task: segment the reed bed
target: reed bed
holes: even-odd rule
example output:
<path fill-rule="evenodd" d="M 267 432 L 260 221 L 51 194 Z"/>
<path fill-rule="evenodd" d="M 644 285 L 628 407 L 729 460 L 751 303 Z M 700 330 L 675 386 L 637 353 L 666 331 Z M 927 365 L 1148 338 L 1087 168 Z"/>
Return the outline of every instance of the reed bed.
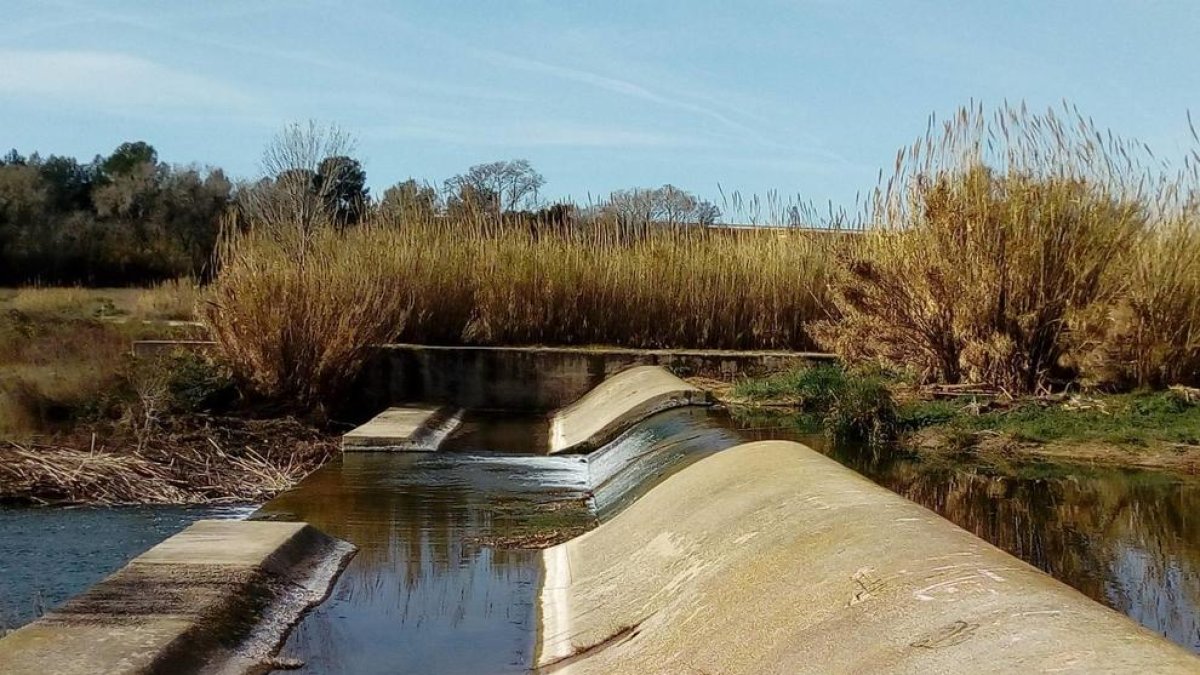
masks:
<path fill-rule="evenodd" d="M 850 361 L 874 361 L 894 369 L 912 370 L 924 382 L 992 384 L 1014 393 L 1029 393 L 1089 381 L 1112 386 L 1159 385 L 1195 380 L 1197 372 L 1198 245 L 1194 175 L 1171 177 L 1143 146 L 1102 134 L 1072 110 L 1032 114 L 1023 108 L 1004 108 L 991 114 L 978 107 L 966 109 L 898 155 L 894 176 L 879 187 L 868 218 L 873 228 L 841 262 L 831 293 L 837 316 L 814 329 L 823 343 Z"/>
<path fill-rule="evenodd" d="M 250 420 L 223 417 L 201 426 L 196 419 L 175 420 L 149 438 L 76 439 L 77 444 L 34 442 L 0 444 L 0 503 L 73 504 L 115 505 L 120 504 L 186 504 L 261 501 L 287 489 L 331 458 L 337 452 L 337 441 L 293 420 Z"/>
<path fill-rule="evenodd" d="M 1197 383 L 1200 377 L 1200 186 L 1195 155 L 1177 175 L 1139 144 L 1102 133 L 1073 109 L 1040 113 L 1009 106 L 990 113 L 973 105 L 943 124 L 931 123 L 926 135 L 897 155 L 894 174 L 880 184 L 859 220 L 830 219 L 867 232 L 853 236 L 782 228 L 742 232 L 694 227 L 650 226 L 632 234 L 602 216 L 551 227 L 520 219 L 456 211 L 416 218 L 380 215 L 352 229 L 302 218 L 243 219 L 220 248 L 219 270 L 204 314 L 229 365 L 249 392 L 303 409 L 317 409 L 342 396 L 376 343 L 616 345 L 629 347 L 830 350 L 852 363 L 874 362 L 928 382 L 985 384 L 1017 394 L 1091 383 L 1115 388 Z"/>
<path fill-rule="evenodd" d="M 231 235 L 222 249 L 221 273 L 213 284 L 205 314 L 225 358 L 243 383 L 265 398 L 286 400 L 308 409 L 336 399 L 352 381 L 374 344 L 391 341 L 451 344 L 602 344 L 639 347 L 810 349 L 815 346 L 805 327 L 824 313 L 835 237 L 786 231 L 736 235 L 681 229 L 628 237 L 601 223 L 585 230 L 546 233 L 525 227 L 491 225 L 482 220 L 374 222 L 349 229 L 321 228 L 306 233 L 288 228 L 258 227 Z"/>

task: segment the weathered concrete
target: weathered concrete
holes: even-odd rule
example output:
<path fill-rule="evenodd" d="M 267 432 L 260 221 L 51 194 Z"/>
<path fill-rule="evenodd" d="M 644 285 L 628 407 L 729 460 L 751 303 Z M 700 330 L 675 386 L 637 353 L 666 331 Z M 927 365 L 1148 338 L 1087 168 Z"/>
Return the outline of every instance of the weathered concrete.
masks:
<path fill-rule="evenodd" d="M 322 601 L 354 547 L 301 523 L 230 521 L 198 521 L 181 533 L 162 542 L 80 596 L 0 640 L 0 674 L 63 675 L 102 673 L 261 673 L 286 632 L 306 608 Z"/>
<path fill-rule="evenodd" d="M 402 345 L 386 345 L 366 370 L 359 390 L 364 396 L 363 405 L 379 408 L 405 401 L 426 401 L 472 408 L 549 411 L 571 404 L 609 377 L 635 366 L 658 365 L 682 377 L 700 376 L 728 380 L 743 376 L 755 376 L 833 360 L 833 355 L 802 352 L 695 350 L 650 350 L 603 347 L 485 347 Z"/>
<path fill-rule="evenodd" d="M 344 452 L 381 451 L 436 451 L 445 438 L 461 423 L 463 410 L 443 407 L 406 406 L 389 408 L 366 423 L 343 435 L 342 448 Z"/>
<path fill-rule="evenodd" d="M 545 576 L 541 596 L 540 673 L 817 673 L 1113 672 L 1200 673 L 1200 659 L 923 508 L 878 486 L 832 460 L 795 443 L 770 441 L 742 445 L 702 460 L 670 478 L 597 530 L 544 552 Z"/>
<path fill-rule="evenodd" d="M 767 374 L 836 360 L 833 354 L 805 352 L 660 349 L 632 349 L 612 347 L 500 347 L 385 344 L 368 364 L 355 391 L 355 408 L 372 410 L 407 402 L 438 403 L 470 408 L 540 411 L 550 411 L 572 403 L 610 376 L 634 366 L 653 365 L 663 366 L 681 377 L 706 377 L 725 380 Z M 143 340 L 133 342 L 134 355 L 144 356 L 179 350 L 208 351 L 216 345 L 208 341 Z"/>
<path fill-rule="evenodd" d="M 550 453 L 583 452 L 594 449 L 611 440 L 630 426 L 658 412 L 671 408 L 689 405 L 706 405 L 710 402 L 707 392 L 687 383 L 660 366 L 641 366 L 625 370 L 605 380 L 574 403 L 556 412 L 550 420 Z"/>

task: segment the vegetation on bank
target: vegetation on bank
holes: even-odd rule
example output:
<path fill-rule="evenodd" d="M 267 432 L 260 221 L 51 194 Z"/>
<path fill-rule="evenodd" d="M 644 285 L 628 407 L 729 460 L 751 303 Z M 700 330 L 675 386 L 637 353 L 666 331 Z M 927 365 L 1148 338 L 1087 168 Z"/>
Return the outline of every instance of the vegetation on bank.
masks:
<path fill-rule="evenodd" d="M 1200 390 L 1181 388 L 1165 391 L 1142 390 L 1126 393 L 1093 392 L 1012 398 L 996 393 L 918 387 L 913 379 L 880 372 L 846 371 L 835 365 L 822 365 L 736 382 L 725 398 L 731 405 L 782 407 L 800 411 L 838 437 L 927 454 L 976 453 L 1099 461 L 1108 463 L 1200 469 Z"/>
<path fill-rule="evenodd" d="M 863 220 L 868 230 L 860 234 L 787 230 L 736 233 L 703 228 L 637 225 L 613 211 L 556 226 L 463 205 L 451 212 L 370 214 L 354 228 L 321 217 L 319 194 L 299 190 L 287 200 L 304 218 L 280 216 L 238 222 L 220 246 L 219 273 L 204 314 L 235 377 L 248 392 L 311 412 L 340 399 L 371 344 L 390 340 L 451 344 L 610 344 L 641 347 L 833 350 L 849 365 L 910 372 L 918 383 L 983 383 L 1018 397 L 1081 385 L 1113 390 L 1200 383 L 1200 176 L 1190 158 L 1175 175 L 1136 146 L 1101 135 L 1083 120 L 1006 108 L 991 115 L 969 108 L 898 156 L 896 174 L 880 186 Z M 285 145 L 271 156 L 301 170 L 317 160 Z M 838 399 L 848 419 L 857 414 Z"/>
<path fill-rule="evenodd" d="M 193 354 L 166 354 L 154 359 L 134 359 L 130 354 L 131 340 L 149 337 L 192 337 L 197 327 L 162 323 L 189 316 L 198 290 L 188 284 L 170 284 L 150 289 L 25 289 L 0 292 L 0 503 L 188 503 L 261 500 L 288 487 L 332 456 L 337 448 L 335 436 L 293 419 L 257 419 L 242 407 L 228 371 L 206 357 Z"/>

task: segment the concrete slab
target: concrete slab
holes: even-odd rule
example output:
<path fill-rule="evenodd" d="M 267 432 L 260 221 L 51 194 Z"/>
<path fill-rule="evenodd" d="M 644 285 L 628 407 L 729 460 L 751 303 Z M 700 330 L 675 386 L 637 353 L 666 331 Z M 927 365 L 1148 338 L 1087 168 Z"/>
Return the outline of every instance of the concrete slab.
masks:
<path fill-rule="evenodd" d="M 545 552 L 538 662 L 543 673 L 812 673 L 1113 672 L 1200 673 L 1199 658 L 919 506 L 880 487 L 834 461 L 795 443 L 771 441 L 741 445 L 703 460 L 674 475 L 597 530 Z"/>
<path fill-rule="evenodd" d="M 436 451 L 445 438 L 461 423 L 463 410 L 454 408 L 422 406 L 390 407 L 366 423 L 344 435 L 342 444 L 343 452 L 386 451 Z"/>
<path fill-rule="evenodd" d="M 590 451 L 613 439 L 628 427 L 658 412 L 671 408 L 689 405 L 708 405 L 710 401 L 707 392 L 691 385 L 659 366 L 641 366 L 625 370 L 605 380 L 574 403 L 556 412 L 551 419 L 550 432 L 550 454 Z"/>
<path fill-rule="evenodd" d="M 354 548 L 303 523 L 236 521 L 200 521 L 156 546 L 86 592 L 30 624 L 0 639 L 0 672 L 15 675 L 107 673 L 235 673 L 264 672 L 287 631 L 306 609 L 323 599 Z"/>

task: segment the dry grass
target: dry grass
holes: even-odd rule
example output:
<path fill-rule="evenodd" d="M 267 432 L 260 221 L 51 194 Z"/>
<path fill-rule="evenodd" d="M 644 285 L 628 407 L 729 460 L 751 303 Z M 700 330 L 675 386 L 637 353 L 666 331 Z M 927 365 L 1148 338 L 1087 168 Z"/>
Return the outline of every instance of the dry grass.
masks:
<path fill-rule="evenodd" d="M 335 439 L 292 420 L 247 420 L 235 418 L 178 417 L 168 421 L 148 439 L 129 434 L 106 435 L 104 439 L 76 437 L 74 444 L 61 438 L 54 442 L 0 443 L 0 503 L 87 504 L 171 503 L 176 504 L 261 501 L 287 489 L 332 457 L 338 447 Z"/>
<path fill-rule="evenodd" d="M 836 237 L 786 232 L 745 235 L 674 229 L 631 239 L 602 224 L 569 232 L 538 232 L 522 227 L 492 227 L 482 220 L 459 221 L 375 222 L 347 230 L 258 227 L 230 238 L 222 251 L 222 271 L 215 282 L 205 316 L 227 360 L 244 383 L 263 397 L 286 400 L 305 410 L 336 399 L 357 373 L 373 344 L 392 340 L 460 344 L 609 344 L 638 347 L 751 348 L 805 349 L 813 346 L 806 324 L 824 313 L 831 247 L 839 245 Z"/>
<path fill-rule="evenodd" d="M 1197 221 L 1174 204 L 1189 190 L 1166 175 L 1139 146 L 1101 135 L 1081 118 L 1068 123 L 1053 113 L 1038 115 L 1007 107 L 990 116 L 969 108 L 898 156 L 895 176 L 878 190 L 870 218 L 874 228 L 845 259 L 832 291 L 839 318 L 817 328 L 823 343 L 851 361 L 878 361 L 892 368 L 915 370 L 923 381 L 991 383 L 1017 393 L 1070 383 L 1081 376 L 1112 381 L 1113 374 L 1101 374 L 1099 364 L 1143 385 L 1194 378 L 1197 326 Z"/>
<path fill-rule="evenodd" d="M 328 227 L 307 231 L 285 227 L 260 227 L 228 237 L 221 249 L 222 274 L 213 284 L 205 315 L 223 358 L 249 392 L 268 400 L 283 401 L 307 412 L 334 401 L 356 377 L 372 346 L 388 340 L 401 330 L 410 311 L 409 290 L 403 286 L 410 264 L 406 250 L 393 246 L 371 226 L 356 228 L 351 236 Z"/>
<path fill-rule="evenodd" d="M 201 296 L 201 290 L 195 282 L 188 278 L 163 282 L 154 287 L 144 288 L 23 287 L 16 289 L 0 289 L 0 311 L 16 312 L 28 318 L 91 319 L 98 318 L 133 321 L 162 321 L 169 320 L 186 321 L 194 318 L 196 306 Z"/>

